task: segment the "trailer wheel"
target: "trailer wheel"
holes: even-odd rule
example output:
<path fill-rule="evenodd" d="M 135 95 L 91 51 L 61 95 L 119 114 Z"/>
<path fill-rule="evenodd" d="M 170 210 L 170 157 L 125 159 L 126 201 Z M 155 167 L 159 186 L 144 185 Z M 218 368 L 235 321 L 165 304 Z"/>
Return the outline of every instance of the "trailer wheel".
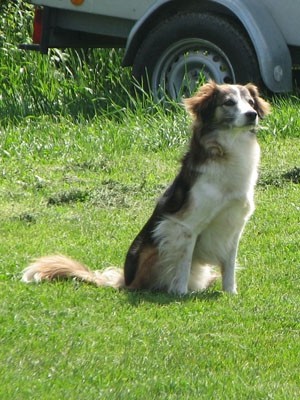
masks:
<path fill-rule="evenodd" d="M 235 22 L 224 17 L 208 13 L 193 13 L 189 14 L 178 14 L 162 22 L 151 31 L 142 43 L 135 58 L 133 68 L 133 76 L 149 90 L 157 101 L 161 100 L 167 97 L 177 101 L 186 96 L 190 96 L 202 82 L 211 79 L 219 83 L 244 83 L 251 82 L 259 84 L 260 80 L 259 70 L 255 52 L 245 33 Z"/>

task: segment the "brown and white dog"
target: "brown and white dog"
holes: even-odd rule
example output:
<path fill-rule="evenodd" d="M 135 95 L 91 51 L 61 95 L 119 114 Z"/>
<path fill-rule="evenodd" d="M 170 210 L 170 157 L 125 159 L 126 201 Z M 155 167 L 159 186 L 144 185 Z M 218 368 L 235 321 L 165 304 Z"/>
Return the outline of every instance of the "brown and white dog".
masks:
<path fill-rule="evenodd" d="M 185 107 L 193 117 L 193 134 L 187 151 L 182 160 L 181 167 L 177 176 L 158 201 L 152 215 L 130 246 L 125 262 L 124 271 L 112 267 L 103 271 L 92 271 L 76 261 L 60 255 L 43 257 L 37 260 L 23 271 L 23 281 L 27 282 L 72 277 L 101 286 L 110 286 L 118 288 L 160 290 L 179 295 L 183 295 L 190 291 L 202 290 L 208 287 L 216 277 L 213 267 L 219 267 L 221 271 L 223 290 L 230 293 L 236 293 L 235 265 L 238 245 L 244 226 L 254 209 L 253 197 L 260 154 L 260 150 L 256 138 L 256 129 L 259 118 L 263 118 L 269 111 L 269 105 L 259 96 L 257 88 L 251 84 L 245 86 L 235 85 L 218 85 L 213 82 L 208 82 L 192 97 L 184 100 Z"/>

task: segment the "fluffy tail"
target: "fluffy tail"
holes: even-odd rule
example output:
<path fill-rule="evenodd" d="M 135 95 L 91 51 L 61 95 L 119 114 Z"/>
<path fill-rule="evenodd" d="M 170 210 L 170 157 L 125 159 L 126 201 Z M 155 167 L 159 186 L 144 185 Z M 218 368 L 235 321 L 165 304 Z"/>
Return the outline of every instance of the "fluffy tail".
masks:
<path fill-rule="evenodd" d="M 99 286 L 107 286 L 117 288 L 125 287 L 123 270 L 114 267 L 108 268 L 102 271 L 92 271 L 84 265 L 70 258 L 60 255 L 55 255 L 53 256 L 48 256 L 37 259 L 23 271 L 22 281 L 28 283 L 32 282 L 51 281 L 56 279 L 71 278 L 76 278 L 82 281 L 90 283 Z"/>

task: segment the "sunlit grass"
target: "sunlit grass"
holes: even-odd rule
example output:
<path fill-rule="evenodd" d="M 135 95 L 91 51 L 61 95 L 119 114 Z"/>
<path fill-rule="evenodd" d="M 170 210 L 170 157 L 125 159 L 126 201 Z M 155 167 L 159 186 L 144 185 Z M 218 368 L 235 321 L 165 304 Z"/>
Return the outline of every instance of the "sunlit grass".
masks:
<path fill-rule="evenodd" d="M 181 298 L 158 293 L 117 291 L 107 288 L 100 289 L 74 281 L 37 285 L 26 285 L 20 282 L 20 273 L 32 258 L 57 252 L 69 255 L 96 269 L 112 265 L 122 266 L 127 248 L 152 211 L 157 197 L 174 176 L 189 136 L 189 121 L 180 105 L 171 105 L 168 109 L 154 103 L 149 95 L 140 90 L 138 97 L 129 81 L 129 72 L 120 69 L 120 53 L 113 51 L 92 51 L 87 64 L 75 53 L 53 52 L 48 56 L 17 51 L 17 42 L 29 40 L 29 17 L 19 2 L 6 2 L 6 14 L 1 14 L 1 39 L 5 31 L 7 39 L 0 49 L 0 114 L 0 238 L 0 398 L 7 399 L 202 399 L 294 399 L 300 398 L 299 357 L 300 350 L 299 209 L 299 98 L 273 98 L 273 113 L 264 123 L 258 137 L 262 148 L 261 172 L 256 192 L 256 210 L 245 230 L 239 252 L 238 297 L 221 294 L 219 282 L 206 292 Z"/>

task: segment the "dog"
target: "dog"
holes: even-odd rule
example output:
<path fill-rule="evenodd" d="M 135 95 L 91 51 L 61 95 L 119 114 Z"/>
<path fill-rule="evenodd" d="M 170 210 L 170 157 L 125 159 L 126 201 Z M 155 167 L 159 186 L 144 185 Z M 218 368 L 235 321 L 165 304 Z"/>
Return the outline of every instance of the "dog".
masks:
<path fill-rule="evenodd" d="M 211 81 L 203 85 L 193 97 L 184 100 L 185 107 L 193 119 L 191 139 L 177 176 L 159 199 L 151 216 L 130 246 L 125 261 L 124 270 L 116 268 L 109 268 L 103 271 L 92 271 L 83 264 L 61 255 L 47 256 L 36 260 L 23 271 L 23 282 L 50 280 L 71 277 L 97 285 L 134 290 L 142 289 L 164 291 L 176 295 L 184 295 L 191 291 L 199 291 L 204 290 L 215 281 L 218 275 L 216 268 L 220 270 L 222 281 L 222 290 L 233 294 L 237 293 L 236 276 L 236 259 L 239 242 L 245 224 L 254 210 L 254 189 L 257 179 L 260 150 L 256 137 L 258 121 L 269 113 L 270 105 L 260 97 L 258 90 L 253 84 L 241 85 L 219 85 Z"/>

